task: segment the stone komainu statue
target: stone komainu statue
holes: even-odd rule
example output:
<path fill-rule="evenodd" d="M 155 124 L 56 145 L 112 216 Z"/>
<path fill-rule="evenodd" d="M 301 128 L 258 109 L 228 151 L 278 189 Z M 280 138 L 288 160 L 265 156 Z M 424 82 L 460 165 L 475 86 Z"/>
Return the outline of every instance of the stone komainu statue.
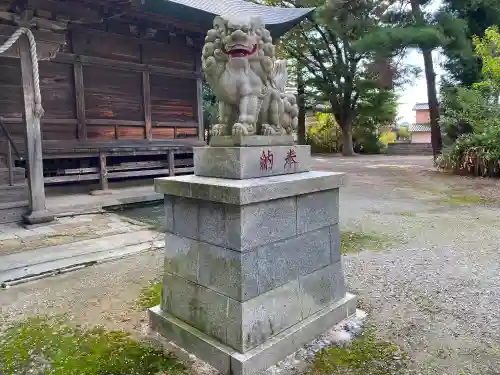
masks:
<path fill-rule="evenodd" d="M 213 126 L 211 135 L 275 135 L 290 134 L 298 127 L 298 108 L 295 96 L 284 93 L 288 77 L 286 60 L 276 60 L 275 50 L 270 33 L 265 27 L 259 18 L 242 19 L 233 17 L 219 16 L 214 19 L 213 28 L 207 32 L 202 55 L 203 68 L 206 80 L 213 90 L 219 102 L 219 123 Z"/>

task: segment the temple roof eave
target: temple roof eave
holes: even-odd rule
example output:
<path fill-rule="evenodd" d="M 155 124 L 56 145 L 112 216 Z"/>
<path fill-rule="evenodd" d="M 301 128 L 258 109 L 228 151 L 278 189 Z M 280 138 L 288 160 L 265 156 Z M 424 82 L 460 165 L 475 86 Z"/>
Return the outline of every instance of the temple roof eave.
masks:
<path fill-rule="evenodd" d="M 144 10 L 155 13 L 168 15 L 186 21 L 198 23 L 202 29 L 209 30 L 212 26 L 214 17 L 218 15 L 238 15 L 243 14 L 260 17 L 266 26 L 271 32 L 274 38 L 282 35 L 299 23 L 315 10 L 312 8 L 287 8 L 273 7 L 252 3 L 242 0 L 141 0 L 141 6 Z"/>

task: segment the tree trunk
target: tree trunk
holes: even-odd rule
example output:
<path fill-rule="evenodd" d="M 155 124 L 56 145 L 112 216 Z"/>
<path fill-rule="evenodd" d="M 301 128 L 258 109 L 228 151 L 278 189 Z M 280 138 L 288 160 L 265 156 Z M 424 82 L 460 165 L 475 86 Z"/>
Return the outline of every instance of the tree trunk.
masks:
<path fill-rule="evenodd" d="M 302 75 L 301 69 L 297 68 L 297 102 L 299 110 L 298 119 L 298 130 L 297 128 L 298 142 L 300 144 L 306 144 L 306 117 L 305 94 L 305 87 Z"/>
<path fill-rule="evenodd" d="M 427 48 L 422 48 L 427 88 L 428 100 L 431 128 L 431 140 L 434 158 L 435 157 L 440 154 L 442 147 L 442 140 L 439 122 L 439 108 L 437 96 L 435 73 L 432 58 L 432 50 Z M 425 25 L 425 20 L 421 11 L 419 0 L 410 0 L 414 18 L 417 25 Z"/>
<path fill-rule="evenodd" d="M 430 118 L 431 128 L 431 141 L 434 158 L 441 153 L 442 145 L 442 140 L 439 122 L 439 106 L 437 97 L 436 82 L 432 58 L 432 51 L 428 49 L 423 49 L 422 52 L 423 52 L 425 71 L 427 85 L 428 101 Z"/>
<path fill-rule="evenodd" d="M 347 156 L 354 156 L 355 154 L 353 149 L 352 128 L 351 124 L 349 123 L 350 124 L 345 124 L 341 126 L 342 134 L 342 155 Z"/>

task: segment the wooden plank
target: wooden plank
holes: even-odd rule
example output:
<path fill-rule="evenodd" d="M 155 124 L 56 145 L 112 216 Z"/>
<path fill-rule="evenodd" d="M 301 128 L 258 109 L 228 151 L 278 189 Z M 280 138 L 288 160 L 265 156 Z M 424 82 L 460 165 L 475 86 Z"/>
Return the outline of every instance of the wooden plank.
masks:
<path fill-rule="evenodd" d="M 144 161 L 132 162 L 120 163 L 119 165 L 115 165 L 107 166 L 108 176 L 110 172 L 119 171 L 131 170 L 144 169 L 154 169 L 168 167 L 168 161 L 155 160 L 153 161 Z M 82 174 L 89 173 L 98 173 L 100 168 L 94 167 L 90 167 L 88 168 L 81 168 L 57 170 L 58 175 Z M 177 159 L 174 164 L 175 168 L 182 167 L 188 167 L 193 165 L 193 158 L 187 158 L 185 159 Z"/>
<path fill-rule="evenodd" d="M 56 172 L 59 175 L 71 175 L 80 174 L 95 173 L 99 173 L 99 168 L 95 167 L 90 167 L 86 168 L 82 168 L 62 169 L 57 169 Z"/>
<path fill-rule="evenodd" d="M 90 56 L 107 59 L 119 62 L 125 62 L 140 63 L 140 52 L 138 40 L 134 38 L 103 32 L 96 31 L 97 35 L 93 35 L 86 30 L 78 30 L 72 27 L 73 52 L 78 55 Z"/>
<path fill-rule="evenodd" d="M 77 123 L 77 119 L 64 119 L 46 118 L 42 118 L 41 121 L 42 124 L 51 124 L 72 125 L 76 125 Z M 7 124 L 7 123 L 18 124 L 23 124 L 25 119 L 21 118 L 7 117 L 3 117 L 3 122 Z"/>
<path fill-rule="evenodd" d="M 106 161 L 106 153 L 100 151 L 99 156 L 99 172 L 100 184 L 101 190 L 108 190 L 108 175 Z"/>
<path fill-rule="evenodd" d="M 157 168 L 168 167 L 168 162 L 160 160 L 155 160 L 153 161 L 146 161 L 130 162 L 120 163 L 119 165 L 107 166 L 108 172 L 115 171 L 133 170 L 138 169 L 152 169 Z"/>
<path fill-rule="evenodd" d="M 83 65 L 79 62 L 75 62 L 74 67 L 74 81 L 75 89 L 76 111 L 78 127 L 77 128 L 78 139 L 83 140 L 87 139 L 86 119 L 85 106 L 85 91 L 83 77 Z"/>
<path fill-rule="evenodd" d="M 145 129 L 142 127 L 132 127 L 118 126 L 117 129 L 117 138 L 120 139 L 144 139 L 145 137 Z"/>
<path fill-rule="evenodd" d="M 111 125 L 115 126 L 115 125 L 119 126 L 144 127 L 145 123 L 144 121 L 140 120 L 124 120 L 104 119 L 87 119 L 86 122 L 89 125 Z"/>
<path fill-rule="evenodd" d="M 130 72 L 120 71 L 94 66 L 84 66 L 83 70 L 85 75 L 85 92 L 86 114 L 86 119 L 100 119 L 120 120 L 123 122 L 114 122 L 115 126 L 121 124 L 125 121 L 144 121 L 143 112 L 143 105 L 141 88 L 142 82 L 142 74 L 138 72 Z"/>
<path fill-rule="evenodd" d="M 51 61 L 41 61 L 39 65 L 40 83 L 41 92 L 43 100 L 43 106 L 45 111 L 43 119 L 76 119 L 76 114 L 75 107 L 74 72 L 73 66 L 66 64 L 55 63 Z M 75 130 L 76 133 L 76 125 Z"/>
<path fill-rule="evenodd" d="M 186 44 L 166 44 L 146 40 L 142 42 L 143 60 L 144 64 L 157 66 L 161 67 L 177 69 L 185 71 L 195 71 L 195 52 L 194 48 L 189 46 Z"/>
<path fill-rule="evenodd" d="M 158 127 L 174 127 L 176 128 L 181 127 L 192 128 L 197 127 L 197 122 L 195 121 L 155 121 L 154 123 L 153 121 L 153 126 Z"/>
<path fill-rule="evenodd" d="M 41 122 L 41 128 L 43 140 L 66 141 L 70 141 L 74 140 L 78 138 L 77 129 L 76 125 L 60 124 L 56 124 L 49 122 Z"/>
<path fill-rule="evenodd" d="M 28 182 L 30 193 L 30 206 L 31 216 L 46 212 L 46 206 L 43 171 L 42 140 L 40 125 L 40 119 L 34 115 L 35 105 L 34 81 L 32 63 L 30 52 L 30 44 L 27 36 L 24 35 L 19 38 L 19 53 L 21 61 L 21 66 L 25 112 L 24 116 L 26 123 L 26 142 L 28 154 L 27 160 L 28 164 Z"/>
<path fill-rule="evenodd" d="M 180 173 L 194 173 L 194 168 L 192 167 L 187 167 L 183 168 L 176 168 L 175 171 L 177 174 Z"/>
<path fill-rule="evenodd" d="M 169 77 L 155 75 L 151 77 L 151 95 L 152 119 L 154 123 L 183 122 L 196 122 L 196 81 L 187 81 L 178 77 Z"/>
<path fill-rule="evenodd" d="M 163 24 L 172 25 L 180 29 L 188 31 L 196 32 L 201 34 L 206 33 L 206 30 L 197 23 L 195 22 L 189 22 L 173 17 L 161 14 L 162 15 L 149 12 L 146 12 L 140 9 L 136 9 L 132 8 L 132 9 L 127 10 L 127 15 L 141 19 L 147 18 L 149 20 L 156 23 Z"/>
<path fill-rule="evenodd" d="M 192 137 L 197 136 L 198 129 L 196 128 L 176 128 L 176 138 L 179 137 Z"/>
<path fill-rule="evenodd" d="M 0 70 L 0 115 L 5 116 L 4 123 L 9 122 L 7 118 L 16 118 L 20 123 L 24 123 L 23 116 L 24 109 L 23 106 L 23 96 L 20 61 L 15 59 L 0 57 L 0 66 L 2 67 Z"/>
<path fill-rule="evenodd" d="M 184 78 L 195 79 L 202 76 L 201 74 L 194 71 L 163 67 L 130 62 L 118 61 L 109 59 L 90 56 L 59 52 L 55 57 L 53 61 L 61 63 L 67 63 L 72 64 L 77 61 L 79 61 L 85 66 L 97 66 L 110 68 L 120 70 L 142 72 L 147 71 L 153 74 Z"/>
<path fill-rule="evenodd" d="M 88 126 L 86 127 L 87 139 L 92 140 L 111 140 L 116 139 L 116 130 L 114 126 Z"/>
<path fill-rule="evenodd" d="M 152 129 L 152 133 L 153 139 L 173 139 L 174 137 L 174 128 L 163 128 L 153 127 Z"/>
<path fill-rule="evenodd" d="M 149 170 L 129 171 L 117 172 L 109 173 L 108 176 L 110 178 L 116 178 L 137 177 L 151 176 L 158 175 L 163 175 L 167 176 L 169 173 L 169 169 L 152 169 L 154 170 Z"/>
<path fill-rule="evenodd" d="M 71 175 L 63 176 L 45 177 L 44 181 L 45 181 L 46 184 L 55 183 L 69 182 L 84 181 L 95 180 L 99 180 L 101 174 L 97 173 L 93 173 L 95 174 L 87 174 Z"/>
<path fill-rule="evenodd" d="M 168 160 L 169 172 L 169 176 L 174 176 L 175 174 L 175 155 L 172 149 L 168 153 Z"/>
<path fill-rule="evenodd" d="M 56 14 L 57 18 L 62 18 L 68 21 L 83 21 L 87 23 L 95 22 L 98 23 L 102 21 L 102 16 L 100 16 L 99 12 L 91 9 L 80 2 L 69 1 L 43 0 L 28 0 L 27 5 L 28 9 L 41 10 L 41 9 L 50 11 L 55 14 Z"/>
<path fill-rule="evenodd" d="M 151 101 L 150 80 L 150 76 L 149 72 L 143 72 L 142 75 L 143 102 L 144 114 L 146 139 L 152 140 L 152 125 L 151 118 L 152 120 L 151 105 Z"/>

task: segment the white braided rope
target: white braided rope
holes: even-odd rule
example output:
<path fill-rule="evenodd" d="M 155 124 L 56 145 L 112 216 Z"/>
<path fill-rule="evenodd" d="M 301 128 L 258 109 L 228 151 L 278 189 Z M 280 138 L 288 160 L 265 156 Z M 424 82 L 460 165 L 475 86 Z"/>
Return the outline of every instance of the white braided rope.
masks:
<path fill-rule="evenodd" d="M 32 64 L 32 68 L 34 84 L 34 99 L 35 103 L 34 116 L 38 118 L 42 117 L 44 113 L 44 110 L 42 106 L 41 97 L 40 86 L 39 73 L 38 60 L 36 46 L 36 42 L 33 34 L 29 28 L 21 27 L 11 35 L 8 39 L 0 48 L 0 55 L 6 51 L 14 45 L 20 37 L 21 35 L 25 34 L 28 38 L 30 46 L 30 51 Z"/>

